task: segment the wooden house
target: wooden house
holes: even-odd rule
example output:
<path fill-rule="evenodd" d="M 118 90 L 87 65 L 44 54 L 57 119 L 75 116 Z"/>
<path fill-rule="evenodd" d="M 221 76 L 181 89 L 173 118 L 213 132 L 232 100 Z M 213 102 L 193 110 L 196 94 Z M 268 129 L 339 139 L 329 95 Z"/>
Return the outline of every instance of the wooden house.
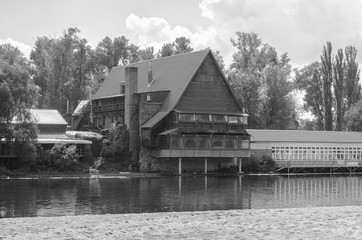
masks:
<path fill-rule="evenodd" d="M 37 148 L 50 149 L 56 144 L 59 143 L 70 145 L 76 145 L 79 153 L 81 157 L 85 151 L 90 151 L 90 149 L 92 142 L 90 141 L 74 138 L 76 137 L 70 137 L 66 132 L 68 124 L 62 116 L 57 110 L 51 109 L 30 109 L 29 111 L 33 122 L 36 123 L 38 129 L 37 138 L 35 141 Z M 13 142 L 8 142 L 4 139 L 0 139 L 0 166 L 4 166 L 6 167 L 13 168 L 17 167 L 19 155 L 14 149 Z M 11 123 L 15 125 L 18 124 L 16 117 Z"/>
<path fill-rule="evenodd" d="M 80 129 L 82 121 L 88 124 L 91 115 L 93 119 L 93 127 L 106 128 L 118 123 L 127 125 L 130 132 L 130 147 L 133 154 L 132 160 L 134 164 L 139 166 L 141 171 L 149 171 L 176 170 L 180 173 L 184 171 L 201 171 L 215 170 L 222 167 L 239 164 L 235 160 L 250 156 L 249 134 L 245 131 L 247 126 L 247 113 L 238 103 L 216 61 L 210 50 L 198 51 L 135 63 L 125 66 L 114 67 L 89 104 L 78 115 L 76 129 Z"/>

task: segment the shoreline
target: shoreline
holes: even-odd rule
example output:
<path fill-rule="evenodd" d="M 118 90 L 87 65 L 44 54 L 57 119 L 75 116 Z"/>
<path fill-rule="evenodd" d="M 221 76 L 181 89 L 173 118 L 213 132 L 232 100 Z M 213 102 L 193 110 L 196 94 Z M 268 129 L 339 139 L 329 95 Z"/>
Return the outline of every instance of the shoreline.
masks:
<path fill-rule="evenodd" d="M 338 173 L 246 173 L 217 173 L 199 174 L 187 173 L 180 175 L 175 174 L 173 175 L 162 175 L 158 173 L 129 172 L 115 172 L 91 174 L 91 173 L 77 173 L 45 172 L 40 172 L 38 173 L 33 173 L 18 175 L 0 175 L 0 180 L 9 179 L 43 179 L 47 178 L 52 179 L 67 179 L 90 178 L 124 178 L 157 177 L 172 177 L 179 176 L 183 177 L 206 176 L 220 177 L 231 176 L 285 176 L 321 176 L 358 175 L 362 175 L 362 172 L 358 172 L 346 173 L 342 172 Z"/>
<path fill-rule="evenodd" d="M 288 208 L 215 211 L 195 212 L 171 212 L 104 215 L 88 215 L 52 217 L 8 218 L 0 219 L 1 239 L 162 239 L 272 239 L 361 239 L 362 233 L 362 206 L 347 206 L 343 207 Z"/>

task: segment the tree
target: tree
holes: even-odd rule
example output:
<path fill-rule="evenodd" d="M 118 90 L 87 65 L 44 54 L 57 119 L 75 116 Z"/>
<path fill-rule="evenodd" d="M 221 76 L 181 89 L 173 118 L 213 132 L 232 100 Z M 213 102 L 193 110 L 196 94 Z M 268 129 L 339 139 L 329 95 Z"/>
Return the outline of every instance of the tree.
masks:
<path fill-rule="evenodd" d="M 7 44 L 3 45 L 0 45 L 0 109 L 0 124 L 9 124 L 16 118 L 18 122 L 23 122 L 30 119 L 29 109 L 31 108 L 36 101 L 38 95 L 37 88 L 30 78 L 30 65 L 19 49 Z M 0 135 L 0 139 L 4 137 L 1 133 Z"/>
<path fill-rule="evenodd" d="M 174 49 L 174 45 L 171 43 L 164 43 L 158 55 L 160 57 L 165 57 L 169 56 L 174 55 L 175 51 Z"/>
<path fill-rule="evenodd" d="M 190 40 L 184 37 L 178 37 L 180 38 L 176 38 L 176 40 L 174 42 L 175 50 L 175 54 L 179 54 L 183 53 L 192 52 L 193 50 L 193 49 L 190 45 Z"/>
<path fill-rule="evenodd" d="M 136 45 L 132 44 L 130 44 L 129 47 L 129 53 L 128 64 L 133 63 L 141 61 L 140 52 L 139 54 L 139 49 L 140 47 Z"/>
<path fill-rule="evenodd" d="M 153 47 L 149 47 L 144 49 L 139 50 L 139 53 L 141 60 L 145 61 L 148 60 L 154 59 L 154 49 Z"/>
<path fill-rule="evenodd" d="M 324 130 L 324 123 L 325 117 L 324 118 L 325 109 L 324 111 L 323 88 L 323 83 L 321 77 L 320 71 L 320 67 L 321 67 L 319 62 L 315 62 L 304 67 L 300 70 L 295 70 L 295 86 L 299 89 L 305 91 L 304 100 L 304 106 L 303 106 L 306 111 L 310 111 L 315 116 L 316 120 L 316 130 Z"/>
<path fill-rule="evenodd" d="M 130 159 L 129 152 L 129 132 L 126 126 L 118 126 L 112 129 L 111 129 L 109 133 L 107 138 L 103 140 L 101 154 L 102 157 L 104 157 L 109 160 L 112 160 L 113 162 L 117 160 L 125 166 L 129 166 L 128 165 Z"/>
<path fill-rule="evenodd" d="M 361 132 L 362 130 L 362 118 L 361 120 L 362 112 L 362 100 L 360 100 L 360 101 L 351 106 L 345 113 L 344 118 L 346 125 L 348 131 L 357 131 Z"/>
<path fill-rule="evenodd" d="M 347 108 L 349 108 L 354 104 L 358 102 L 361 98 L 361 85 L 359 84 L 360 72 L 358 64 L 356 61 L 357 50 L 353 46 L 349 46 L 345 48 L 346 64 L 346 77 L 345 75 L 346 88 Z"/>
<path fill-rule="evenodd" d="M 324 130 L 328 131 L 332 131 L 333 129 L 332 103 L 332 91 L 331 89 L 333 81 L 332 72 L 332 46 L 331 42 L 327 42 L 327 45 L 323 47 L 323 51 L 321 57 L 322 68 L 323 91 L 324 103 L 325 113 L 324 118 L 325 116 L 325 128 Z"/>
<path fill-rule="evenodd" d="M 158 57 L 165 57 L 174 55 L 179 54 L 185 53 L 193 51 L 193 49 L 190 45 L 190 40 L 184 37 L 177 37 L 174 42 L 170 43 L 164 43 L 161 49 L 158 53 Z"/>
<path fill-rule="evenodd" d="M 335 100 L 336 106 L 336 130 L 338 131 L 342 131 L 343 119 L 344 111 L 343 107 L 344 89 L 344 77 L 345 63 L 344 59 L 343 50 L 338 48 L 337 55 L 335 56 L 335 60 L 333 64 L 333 72 Z"/>
<path fill-rule="evenodd" d="M 112 39 L 111 39 L 107 36 L 100 42 L 98 44 L 95 50 L 95 54 L 97 59 L 97 64 L 105 66 L 109 72 L 112 68 L 121 64 L 123 65 L 128 64 L 129 52 L 129 41 L 125 36 L 117 37 L 112 41 Z"/>
<path fill-rule="evenodd" d="M 289 59 L 285 53 L 281 57 L 282 61 L 276 64 L 272 61 L 264 68 L 264 77 L 265 79 L 262 85 L 263 92 L 260 97 L 262 104 L 261 114 L 261 118 L 263 121 L 263 126 L 268 129 L 285 129 L 289 127 L 295 120 L 295 104 L 291 94 L 291 92 L 293 89 L 292 82 L 289 81 L 289 77 L 291 72 L 291 67 L 289 63 Z"/>
<path fill-rule="evenodd" d="M 8 44 L 0 45 L 0 139 L 4 139 L 13 145 L 14 154 L 15 153 L 27 162 L 31 161 L 35 159 L 35 145 L 32 143 L 37 136 L 37 130 L 35 125 L 32 120 L 29 110 L 36 102 L 38 94 L 38 90 L 30 77 L 31 67 L 28 61 L 18 49 Z"/>
<path fill-rule="evenodd" d="M 256 33 L 245 33 L 237 32 L 238 40 L 231 40 L 234 47 L 237 47 L 237 52 L 233 54 L 233 60 L 229 70 L 228 79 L 235 94 L 241 105 L 249 110 L 249 128 L 273 128 L 280 129 L 293 128 L 296 126 L 295 121 L 296 114 L 294 101 L 291 93 L 292 89 L 292 84 L 289 79 L 291 71 L 288 54 L 283 54 L 279 57 L 276 49 L 267 44 L 263 44 Z"/>
<path fill-rule="evenodd" d="M 35 47 L 32 51 L 31 58 L 35 66 L 35 72 L 34 77 L 35 83 L 39 86 L 41 95 L 38 103 L 38 107 L 43 108 L 55 108 L 65 115 L 67 108 L 67 101 L 71 102 L 70 105 L 73 110 L 80 100 L 88 97 L 87 91 L 88 87 L 94 79 L 94 76 L 102 78 L 99 73 L 103 73 L 103 69 L 96 66 L 96 56 L 94 52 L 88 44 L 86 39 L 79 38 L 78 34 L 80 31 L 76 28 L 69 28 L 60 38 L 50 38 L 46 37 L 38 38 L 36 42 Z M 104 63 L 108 63 L 106 58 L 101 58 Z M 104 43 L 106 46 L 107 39 Z"/>

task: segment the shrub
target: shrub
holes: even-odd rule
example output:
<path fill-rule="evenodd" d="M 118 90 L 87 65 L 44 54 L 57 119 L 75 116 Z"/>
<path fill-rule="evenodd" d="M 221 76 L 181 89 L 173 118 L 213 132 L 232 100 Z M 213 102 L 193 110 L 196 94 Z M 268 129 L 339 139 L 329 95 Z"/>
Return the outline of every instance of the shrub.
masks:
<path fill-rule="evenodd" d="M 64 144 L 55 144 L 53 148 L 50 150 L 51 158 L 52 163 L 54 170 L 63 171 L 73 171 L 80 170 L 79 157 L 79 156 L 76 151 L 76 147 L 75 145 L 71 145 L 67 146 Z"/>
<path fill-rule="evenodd" d="M 269 156 L 265 155 L 264 156 L 263 155 L 259 161 L 259 171 L 263 173 L 266 173 L 275 172 L 276 168 L 274 160 Z"/>
<path fill-rule="evenodd" d="M 259 171 L 259 165 L 258 161 L 255 156 L 252 155 L 250 158 L 243 159 L 242 170 L 245 173 L 258 173 Z"/>
<path fill-rule="evenodd" d="M 114 168 L 114 164 L 119 165 L 118 167 L 121 168 L 128 167 L 130 159 L 129 144 L 129 132 L 126 126 L 118 126 L 114 128 L 109 130 L 108 136 L 103 140 L 102 145 L 101 155 L 106 161 L 106 165 L 113 165 Z"/>
<path fill-rule="evenodd" d="M 266 173 L 275 172 L 276 169 L 274 160 L 269 156 L 265 155 L 261 157 L 257 157 L 253 155 L 251 157 L 243 161 L 242 171 L 246 173 Z"/>

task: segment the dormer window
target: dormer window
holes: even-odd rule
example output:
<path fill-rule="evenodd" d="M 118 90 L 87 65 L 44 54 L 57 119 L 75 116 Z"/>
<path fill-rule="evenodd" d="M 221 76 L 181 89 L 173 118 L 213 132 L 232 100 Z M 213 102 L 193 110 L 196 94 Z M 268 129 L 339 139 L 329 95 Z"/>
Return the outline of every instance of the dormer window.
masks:
<path fill-rule="evenodd" d="M 125 94 L 125 82 L 121 82 L 120 87 L 120 94 Z"/>

